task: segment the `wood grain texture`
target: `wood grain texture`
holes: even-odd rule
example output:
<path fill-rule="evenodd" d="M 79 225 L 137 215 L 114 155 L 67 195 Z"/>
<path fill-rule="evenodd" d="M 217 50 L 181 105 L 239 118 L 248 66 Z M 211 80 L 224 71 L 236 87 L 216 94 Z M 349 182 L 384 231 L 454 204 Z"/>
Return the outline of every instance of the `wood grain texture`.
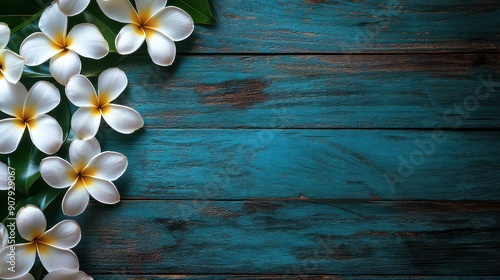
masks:
<path fill-rule="evenodd" d="M 487 51 L 499 52 L 500 2 L 490 0 L 458 1 L 436 0 L 377 0 L 355 1 L 331 0 L 281 0 L 277 1 L 257 0 L 240 1 L 226 0 L 210 1 L 218 24 L 212 27 L 197 27 L 194 35 L 178 48 L 184 52 L 199 53 L 302 53 L 306 52 L 325 53 L 393 52 L 454 52 Z"/>
<path fill-rule="evenodd" d="M 376 55 L 332 56 L 319 55 L 309 56 L 215 56 L 181 56 L 172 68 L 161 68 L 143 64 L 146 58 L 130 58 L 120 66 L 128 75 L 130 86 L 119 102 L 132 106 L 142 113 L 149 127 L 170 128 L 423 128 L 441 127 L 458 129 L 469 128 L 500 128 L 500 55 Z"/>
<path fill-rule="evenodd" d="M 296 199 L 302 196 L 313 198 L 336 199 L 377 199 L 416 200 L 422 199 L 479 200 L 500 199 L 500 172 L 500 147 L 496 145 L 500 132 L 411 131 L 383 130 L 203 130 L 146 129 L 134 135 L 120 135 L 113 131 L 99 136 L 105 150 L 120 151 L 129 157 L 129 169 L 116 183 L 124 197 L 151 199 L 190 199 L 195 201 L 209 199 L 287 198 Z"/>
<path fill-rule="evenodd" d="M 184 201 L 126 201 L 114 206 L 92 204 L 86 213 L 78 218 L 79 223 L 91 225 L 83 228 L 83 240 L 75 250 L 79 256 L 83 270 L 98 274 L 138 274 L 239 274 L 244 270 L 256 274 L 279 274 L 400 275 L 404 274 L 445 275 L 495 275 L 499 273 L 500 249 L 497 242 L 500 229 L 498 222 L 500 208 L 498 203 L 410 202 L 375 202 L 343 203 L 320 200 L 286 201 L 249 201 L 218 202 L 214 201 L 192 207 L 193 217 L 182 217 L 179 210 Z"/>
<path fill-rule="evenodd" d="M 315 280 L 382 280 L 380 279 L 389 280 L 497 280 L 499 277 L 491 276 L 420 276 L 416 275 L 408 276 L 387 276 L 389 275 L 382 276 L 378 275 L 358 276 L 321 275 L 305 275 L 307 274 L 293 276 L 289 275 L 210 275 L 179 274 L 161 275 L 126 275 L 98 274 L 94 274 L 94 279 L 121 280 L 146 280 L 169 279 L 198 279 L 214 280 L 225 279 L 234 279 L 232 280 L 240 279 L 273 280 L 292 279 Z"/>
<path fill-rule="evenodd" d="M 191 38 L 177 44 L 179 54 L 172 68 L 153 67 L 148 56 L 129 57 L 119 66 L 128 74 L 130 87 L 116 102 L 136 108 L 145 118 L 145 128 L 132 135 L 120 135 L 105 127 L 98 134 L 104 149 L 122 152 L 129 157 L 129 169 L 116 183 L 124 201 L 112 207 L 91 202 L 87 212 L 77 218 L 83 229 L 82 243 L 75 249 L 83 269 L 97 280 L 152 279 L 417 279 L 497 279 L 500 274 L 499 220 L 500 204 L 500 148 L 497 144 L 500 134 L 500 59 L 499 50 L 500 2 L 488 0 L 465 1 L 395 0 L 342 1 L 338 0 L 211 1 L 217 26 L 198 26 Z"/>

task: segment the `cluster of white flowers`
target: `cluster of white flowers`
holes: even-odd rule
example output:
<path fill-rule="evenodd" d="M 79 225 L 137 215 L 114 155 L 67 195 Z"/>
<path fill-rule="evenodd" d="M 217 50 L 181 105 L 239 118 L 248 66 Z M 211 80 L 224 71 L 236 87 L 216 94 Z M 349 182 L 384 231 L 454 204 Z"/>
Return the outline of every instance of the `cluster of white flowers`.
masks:
<path fill-rule="evenodd" d="M 69 148 L 69 161 L 56 156 L 50 156 L 43 159 L 39 167 L 41 177 L 51 187 L 60 189 L 69 187 L 62 201 L 62 212 L 69 217 L 79 215 L 86 209 L 90 196 L 103 204 L 114 204 L 120 202 L 120 195 L 113 182 L 125 172 L 128 162 L 124 155 L 114 152 L 102 152 L 99 144 L 95 137 L 102 119 L 117 132 L 128 134 L 140 129 L 144 123 L 138 112 L 131 108 L 112 103 L 126 88 L 128 81 L 125 73 L 116 67 L 102 71 L 98 79 L 97 91 L 87 77 L 81 74 L 82 64 L 79 56 L 99 60 L 109 53 L 108 43 L 96 26 L 88 23 L 77 24 L 67 33 L 68 16 L 74 16 L 85 10 L 91 0 L 57 0 L 43 11 L 38 24 L 40 31 L 30 35 L 21 43 L 19 55 L 6 48 L 10 38 L 10 28 L 5 24 L 0 22 L 0 111 L 12 117 L 0 120 L 0 154 L 9 154 L 16 151 L 27 127 L 33 145 L 48 156 L 56 153 L 63 144 L 63 131 L 57 120 L 47 114 L 59 105 L 61 98 L 59 90 L 51 82 L 39 81 L 28 90 L 20 81 L 24 66 L 37 66 L 49 60 L 49 70 L 54 79 L 65 88 L 65 93 L 70 102 L 79 107 L 71 119 L 71 128 L 76 136 Z M 79 270 L 79 260 L 71 249 L 77 245 L 81 238 L 80 226 L 73 220 L 65 220 L 46 231 L 47 222 L 43 212 L 34 205 L 27 205 L 17 212 L 16 220 L 17 230 L 26 243 L 18 244 L 7 244 L 8 234 L 4 225 L 0 223 L 0 279 L 35 279 L 29 272 L 33 266 L 37 257 L 48 272 L 44 280 L 73 279 L 93 279 Z M 148 52 L 154 63 L 163 66 L 171 65 L 175 58 L 176 49 L 174 42 L 187 38 L 194 29 L 193 20 L 187 13 L 176 7 L 166 6 L 168 0 L 135 0 L 137 11 L 128 0 L 96 0 L 103 13 L 112 19 L 126 24 L 114 40 L 118 54 L 129 54 L 135 52 L 146 40 Z M 8 189 L 8 166 L 0 161 L 0 190 Z M 16 251 L 16 270 L 8 267 L 9 252 Z"/>

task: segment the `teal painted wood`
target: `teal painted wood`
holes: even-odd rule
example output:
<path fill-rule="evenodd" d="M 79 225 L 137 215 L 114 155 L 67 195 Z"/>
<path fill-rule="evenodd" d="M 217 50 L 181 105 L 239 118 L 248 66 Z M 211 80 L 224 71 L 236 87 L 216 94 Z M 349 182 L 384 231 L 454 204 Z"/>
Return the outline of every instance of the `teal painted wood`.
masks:
<path fill-rule="evenodd" d="M 333 0 L 292 0 L 282 1 L 250 0 L 246 1 L 219 0 L 211 2 L 217 23 L 214 27 L 204 27 L 198 26 L 192 38 L 180 48 L 185 52 L 198 53 L 293 53 L 312 52 L 335 53 L 378 52 L 426 52 L 499 51 L 498 25 L 500 27 L 500 5 L 499 1 L 483 0 L 472 1 L 464 0 L 455 1 L 437 0 L 410 0 L 406 1 L 394 0 L 343 1 Z M 185 46 L 192 46 L 186 50 Z"/>
<path fill-rule="evenodd" d="M 124 153 L 129 157 L 129 169 L 116 183 L 123 196 L 127 198 L 160 199 L 186 199 L 191 200 L 220 199 L 276 198 L 298 198 L 302 196 L 313 198 L 332 199 L 449 200 L 500 200 L 500 148 L 497 144 L 500 132 L 476 132 L 384 130 L 292 130 L 201 129 L 193 130 L 151 129 L 147 128 L 133 135 L 124 135 L 108 130 L 98 135 L 104 146 L 104 150 L 112 150 Z"/>
<path fill-rule="evenodd" d="M 316 274 L 371 275 L 493 275 L 500 273 L 498 263 L 500 256 L 498 242 L 500 206 L 496 203 L 430 202 L 367 202 L 345 203 L 306 199 L 301 201 L 213 201 L 192 207 L 193 217 L 183 217 L 179 208 L 186 201 L 127 201 L 115 206 L 91 204 L 87 212 L 76 219 L 84 225 L 82 242 L 75 250 L 81 261 L 83 270 L 98 274 L 243 274 Z"/>
<path fill-rule="evenodd" d="M 218 24 L 213 27 L 198 27 L 192 38 L 177 45 L 181 54 L 173 67 L 163 68 L 144 65 L 145 57 L 129 58 L 121 66 L 129 76 L 131 86 L 118 102 L 137 108 L 145 116 L 146 128 L 137 134 L 125 136 L 103 129 L 98 136 L 106 149 L 125 153 L 131 162 L 127 173 L 116 183 L 125 201 L 113 207 L 92 203 L 87 212 L 77 218 L 83 229 L 83 240 L 76 249 L 82 269 L 98 279 L 150 279 L 207 278 L 288 279 L 294 274 L 296 278 L 335 279 L 335 275 L 347 279 L 483 279 L 469 275 L 499 275 L 498 220 L 500 208 L 498 202 L 479 202 L 499 199 L 499 132 L 485 132 L 499 128 L 499 99 L 496 88 L 472 111 L 476 89 L 482 85 L 479 77 L 499 82 L 498 29 L 500 21 L 500 3 L 496 1 L 398 1 L 394 0 L 340 1 L 329 0 L 247 1 L 216 0 L 211 2 Z M 446 141 L 437 143 L 433 152 L 418 144 L 432 142 L 433 128 L 448 128 Z M 472 54 L 422 55 L 443 52 L 483 52 Z M 389 184 L 385 175 L 391 175 L 395 185 Z M 462 275 L 456 277 L 418 275 Z M 419 202 L 401 200 L 439 200 Z"/>
<path fill-rule="evenodd" d="M 128 75 L 131 86 L 119 102 L 132 106 L 144 115 L 147 126 L 165 128 L 369 128 L 500 128 L 500 55 L 422 55 L 292 56 L 215 56 L 180 56 L 172 68 L 159 68 L 144 63 L 144 58 L 130 58 L 120 66 Z"/>
<path fill-rule="evenodd" d="M 376 275 L 362 276 L 349 276 L 327 275 L 303 275 L 292 277 L 289 275 L 198 275 L 188 274 L 166 275 L 127 275 L 93 274 L 92 276 L 96 279 L 119 280 L 146 280 L 169 279 L 181 279 L 185 280 L 194 279 L 217 280 L 228 279 L 250 279 L 265 280 L 288 279 L 317 280 L 382 280 L 380 279 L 389 280 L 498 280 L 498 277 L 492 276 L 476 276 L 478 277 L 470 276 L 419 276 L 415 275 L 409 276 L 380 276 Z"/>

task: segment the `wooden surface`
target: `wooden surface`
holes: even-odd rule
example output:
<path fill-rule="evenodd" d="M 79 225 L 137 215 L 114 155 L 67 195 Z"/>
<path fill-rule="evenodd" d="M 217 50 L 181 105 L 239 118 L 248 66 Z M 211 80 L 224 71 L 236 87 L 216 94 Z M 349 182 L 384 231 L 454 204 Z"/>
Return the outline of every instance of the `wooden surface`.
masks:
<path fill-rule="evenodd" d="M 97 279 L 293 279 L 497 279 L 500 274 L 500 130 L 500 1 L 421 1 L 374 0 L 356 1 L 314 0 L 247 1 L 215 0 L 211 2 L 217 26 L 196 28 L 192 38 L 177 45 L 180 52 L 173 67 L 153 67 L 147 56 L 128 58 L 119 66 L 128 74 L 130 86 L 118 102 L 134 107 L 145 117 L 145 128 L 134 135 L 120 135 L 105 127 L 97 134 L 105 149 L 125 153 L 129 158 L 129 169 L 116 183 L 122 195 L 122 203 L 110 207 L 91 202 L 88 211 L 76 219 L 83 227 L 83 242 L 75 249 L 81 260 L 81 268 Z"/>

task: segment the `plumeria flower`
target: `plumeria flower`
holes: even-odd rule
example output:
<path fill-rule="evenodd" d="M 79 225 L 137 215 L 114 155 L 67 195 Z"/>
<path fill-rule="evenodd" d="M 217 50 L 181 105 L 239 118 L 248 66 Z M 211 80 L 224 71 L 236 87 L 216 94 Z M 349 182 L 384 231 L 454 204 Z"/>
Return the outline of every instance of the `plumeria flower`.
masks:
<path fill-rule="evenodd" d="M 51 272 L 42 279 L 45 280 L 93 280 L 93 278 L 89 276 L 85 273 L 81 271 L 67 270 L 57 270 Z"/>
<path fill-rule="evenodd" d="M 96 0 L 101 9 L 108 17 L 119 22 L 128 23 L 120 31 L 115 40 L 116 50 L 121 54 L 129 54 L 135 52 L 143 43 L 146 39 L 149 54 L 155 64 L 162 66 L 167 66 L 172 64 L 175 58 L 176 48 L 174 41 L 180 41 L 186 39 L 191 34 L 194 29 L 194 24 L 193 20 L 186 12 L 179 8 L 170 6 L 166 8 L 167 0 L 135 0 L 137 11 L 133 7 L 129 0 Z"/>
<path fill-rule="evenodd" d="M 120 200 L 120 194 L 112 182 L 120 177 L 126 169 L 128 164 L 127 158 L 122 154 L 114 152 L 101 152 L 100 146 L 97 139 L 93 138 L 89 140 L 81 140 L 77 139 L 72 142 L 69 149 L 69 156 L 70 162 L 58 157 L 48 157 L 42 160 L 39 168 L 42 178 L 51 186 L 58 189 L 70 187 L 63 198 L 62 205 L 63 214 L 70 216 L 75 216 L 81 214 L 87 207 L 89 200 L 89 195 L 98 201 L 105 204 L 117 204 Z"/>
<path fill-rule="evenodd" d="M 91 0 L 55 0 L 61 12 L 68 16 L 72 16 L 82 13 L 88 5 L 90 1 Z"/>
<path fill-rule="evenodd" d="M 109 50 L 108 44 L 96 26 L 91 24 L 85 23 L 77 24 L 67 33 L 67 26 L 68 20 L 67 16 L 63 14 L 54 3 L 43 12 L 39 21 L 39 27 L 42 32 L 33 33 L 24 40 L 20 48 L 20 55 L 26 59 L 26 65 L 31 66 L 39 65 L 50 59 L 49 69 L 51 74 L 60 84 L 65 85 L 70 77 L 80 73 L 82 65 L 78 55 L 89 58 L 95 59 L 99 59 L 107 55 Z"/>
<path fill-rule="evenodd" d="M 18 231 L 21 237 L 29 242 L 27 243 L 13 245 L 16 253 L 16 267 L 15 272 L 8 270 L 9 265 L 7 261 L 9 258 L 10 246 L 5 248 L 0 251 L 0 278 L 11 279 L 27 274 L 34 265 L 37 253 L 42 264 L 49 273 L 56 270 L 66 269 L 71 270 L 79 270 L 79 265 L 78 258 L 70 249 L 76 246 L 79 242 L 81 238 L 81 231 L 79 226 L 75 221 L 69 220 L 62 221 L 47 231 L 46 230 L 47 223 L 43 212 L 35 206 L 31 205 L 27 205 L 19 210 L 16 217 L 16 223 Z"/>
<path fill-rule="evenodd" d="M 17 83 L 21 77 L 23 72 L 24 63 L 24 59 L 10 50 L 5 49 L 10 39 L 10 30 L 7 24 L 3 23 L 0 23 L 0 78 L 2 88 L 5 81 L 11 83 Z"/>
<path fill-rule="evenodd" d="M 8 171 L 8 167 L 5 163 L 1 162 L 0 163 L 0 191 L 9 189 L 9 182 L 8 178 L 9 176 Z"/>
<path fill-rule="evenodd" d="M 74 75 L 68 82 L 66 89 L 66 93 L 69 100 L 75 105 L 80 107 L 74 114 L 71 121 L 72 128 L 78 138 L 84 140 L 89 139 L 95 136 L 99 128 L 102 116 L 109 126 L 120 133 L 129 134 L 135 131 L 143 126 L 144 122 L 142 118 L 138 112 L 128 107 L 110 103 L 114 100 L 121 94 L 126 87 L 128 83 L 125 73 L 117 68 L 110 68 L 101 73 L 98 80 L 98 92 L 97 94 L 91 82 L 83 75 Z"/>
<path fill-rule="evenodd" d="M 9 235 L 7 230 L 5 226 L 1 223 L 0 224 L 0 250 L 1 250 L 7 247 Z M 34 280 L 34 277 L 30 274 L 29 273 L 18 277 L 12 278 L 10 279 L 21 280 Z M 3 279 L 5 278 L 0 278 Z"/>
<path fill-rule="evenodd" d="M 3 224 L 0 223 L 0 250 L 1 250 L 6 247 L 7 247 L 8 243 L 8 239 L 9 237 L 8 232 L 6 228 Z M 20 280 L 34 280 L 34 277 L 30 274 L 29 273 L 24 275 L 17 277 L 11 279 Z"/>
<path fill-rule="evenodd" d="M 0 110 L 5 113 L 13 117 L 0 120 L 0 153 L 7 154 L 16 150 L 27 127 L 33 144 L 41 151 L 47 154 L 52 154 L 58 151 L 63 141 L 63 132 L 58 122 L 50 116 L 45 114 L 54 109 L 60 103 L 60 95 L 59 91 L 53 84 L 43 81 L 39 81 L 28 91 L 21 82 L 12 85 L 13 89 L 4 93 L 3 98 L 0 98 Z"/>

